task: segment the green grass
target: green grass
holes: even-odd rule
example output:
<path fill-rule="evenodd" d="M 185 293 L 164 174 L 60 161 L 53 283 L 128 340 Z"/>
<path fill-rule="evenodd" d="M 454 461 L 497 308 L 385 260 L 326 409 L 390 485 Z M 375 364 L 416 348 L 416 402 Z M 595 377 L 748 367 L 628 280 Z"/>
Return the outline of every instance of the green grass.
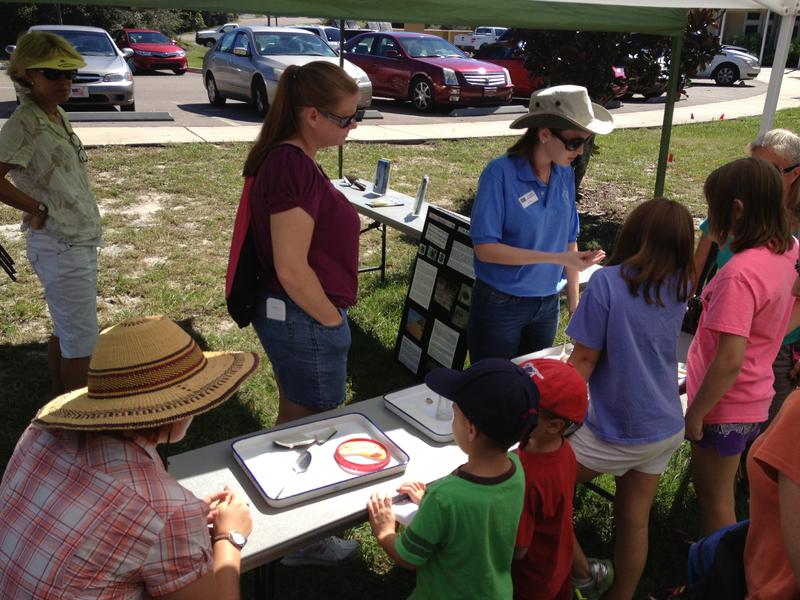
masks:
<path fill-rule="evenodd" d="M 183 47 L 187 54 L 188 67 L 202 68 L 203 59 L 208 49 L 208 48 L 194 42 L 194 32 L 190 32 L 179 35 L 179 44 Z"/>
<path fill-rule="evenodd" d="M 226 314 L 223 289 L 230 234 L 241 187 L 240 169 L 248 148 L 243 144 L 189 144 L 159 147 L 114 147 L 90 149 L 88 167 L 103 216 L 105 246 L 99 257 L 98 312 L 103 327 L 135 314 L 165 314 L 181 323 L 206 348 L 263 351 L 251 329 L 239 330 Z M 20 433 L 47 398 L 46 341 L 51 327 L 41 288 L 25 257 L 23 238 L 16 231 L 18 212 L 0 205 L 0 241 L 17 261 L 18 283 L 0 277 L 0 400 L 4 422 L 0 428 L 0 468 L 4 467 Z M 375 274 L 360 276 L 358 304 L 350 311 L 354 340 L 349 360 L 348 402 L 355 402 L 414 384 L 416 380 L 393 360 L 392 353 L 417 244 L 393 230 L 389 231 L 387 280 Z M 423 175 L 430 175 L 429 199 L 436 204 L 468 215 L 482 167 L 511 144 L 512 138 L 433 142 L 413 145 L 352 144 L 345 147 L 345 171 L 370 179 L 378 157 L 393 160 L 392 188 L 413 195 Z M 619 225 L 633 205 L 651 196 L 654 184 L 659 130 L 621 130 L 600 140 L 602 148 L 590 165 L 581 202 L 581 245 L 611 249 Z M 639 598 L 684 581 L 686 542 L 699 532 L 692 487 L 686 481 L 687 451 L 677 453 L 664 477 L 651 516 L 651 551 Z M 712 169 L 742 154 L 758 129 L 757 118 L 675 127 L 665 194 L 684 202 L 698 219 L 705 215 L 701 184 Z M 392 566 L 363 525 L 347 533 L 363 542 L 361 559 L 341 570 L 278 568 L 278 592 L 284 598 L 407 597 L 414 576 Z M 185 440 L 171 449 L 177 453 L 273 425 L 278 397 L 267 360 L 257 372 L 226 405 L 197 419 Z M 613 525 L 609 504 L 583 489 L 577 496 L 576 529 L 591 555 L 611 556 Z M 374 263 L 379 253 L 379 236 L 373 232 L 361 238 L 362 263 Z M 800 130 L 800 110 L 778 112 L 777 126 Z M 336 152 L 328 149 L 319 157 L 329 176 L 336 176 Z M 602 485 L 614 487 L 607 477 Z"/>

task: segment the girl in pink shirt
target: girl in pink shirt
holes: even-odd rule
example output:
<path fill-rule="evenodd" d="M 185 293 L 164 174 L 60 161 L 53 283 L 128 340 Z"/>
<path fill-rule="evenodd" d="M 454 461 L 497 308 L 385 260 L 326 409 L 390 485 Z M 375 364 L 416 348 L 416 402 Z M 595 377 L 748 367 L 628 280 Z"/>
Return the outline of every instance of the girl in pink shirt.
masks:
<path fill-rule="evenodd" d="M 689 406 L 685 418 L 686 437 L 692 441 L 692 466 L 695 489 L 701 509 L 705 535 L 735 522 L 733 484 L 741 453 L 748 442 L 755 438 L 767 416 L 771 399 L 774 394 L 772 364 L 785 333 L 793 302 L 790 291 L 795 277 L 794 266 L 798 256 L 797 244 L 792 238 L 782 200 L 782 184 L 779 172 L 768 162 L 755 158 L 744 158 L 727 164 L 712 172 L 705 182 L 704 191 L 708 205 L 708 232 L 712 241 L 727 240 L 734 255 L 709 283 L 702 293 L 703 311 L 687 360 L 687 393 Z"/>

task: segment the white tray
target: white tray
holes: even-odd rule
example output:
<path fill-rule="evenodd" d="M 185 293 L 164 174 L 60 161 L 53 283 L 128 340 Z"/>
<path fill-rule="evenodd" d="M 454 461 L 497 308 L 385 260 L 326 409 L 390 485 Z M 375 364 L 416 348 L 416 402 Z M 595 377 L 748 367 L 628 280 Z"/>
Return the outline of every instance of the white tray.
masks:
<path fill-rule="evenodd" d="M 384 403 L 387 409 L 394 413 L 433 440 L 441 443 L 445 443 L 453 440 L 452 419 L 445 420 L 437 419 L 436 414 L 439 396 L 424 384 L 388 394 L 384 396 Z M 425 398 L 431 398 L 435 401 L 429 404 Z"/>
<path fill-rule="evenodd" d="M 398 446 L 368 417 L 360 413 L 349 413 L 342 415 L 318 420 L 291 427 L 259 433 L 233 442 L 231 446 L 235 458 L 269 505 L 275 507 L 286 507 L 320 496 L 333 493 L 374 480 L 403 474 L 410 457 Z M 355 437 L 369 437 L 386 445 L 391 455 L 387 466 L 376 472 L 365 474 L 351 474 L 341 469 L 334 459 L 334 451 L 340 443 Z M 286 449 L 274 444 L 273 440 L 296 434 L 310 435 L 331 426 L 336 427 L 337 433 L 322 445 L 313 444 L 302 448 Z M 312 459 L 307 472 L 294 474 L 292 468 L 297 458 L 306 448 L 312 453 Z"/>

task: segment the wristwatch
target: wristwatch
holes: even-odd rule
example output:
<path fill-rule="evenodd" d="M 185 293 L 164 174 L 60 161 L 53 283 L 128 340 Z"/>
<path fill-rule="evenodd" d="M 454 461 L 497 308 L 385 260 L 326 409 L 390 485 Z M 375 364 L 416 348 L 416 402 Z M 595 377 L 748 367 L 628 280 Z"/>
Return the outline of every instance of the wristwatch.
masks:
<path fill-rule="evenodd" d="M 235 531 L 231 531 L 226 533 L 215 534 L 212 538 L 212 544 L 222 540 L 226 540 L 233 544 L 237 549 L 242 550 L 247 541 L 247 537 L 242 533 Z"/>

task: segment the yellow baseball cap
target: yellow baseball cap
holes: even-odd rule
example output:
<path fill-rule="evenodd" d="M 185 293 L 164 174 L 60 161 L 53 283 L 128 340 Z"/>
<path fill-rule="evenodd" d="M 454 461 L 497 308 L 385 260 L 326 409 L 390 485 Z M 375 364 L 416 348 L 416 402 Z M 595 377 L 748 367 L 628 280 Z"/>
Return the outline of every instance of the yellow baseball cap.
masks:
<path fill-rule="evenodd" d="M 86 66 L 85 61 L 68 56 L 61 55 L 57 55 L 45 60 L 40 61 L 25 67 L 29 69 L 40 68 L 45 68 L 68 71 L 71 70 L 76 70 Z"/>

